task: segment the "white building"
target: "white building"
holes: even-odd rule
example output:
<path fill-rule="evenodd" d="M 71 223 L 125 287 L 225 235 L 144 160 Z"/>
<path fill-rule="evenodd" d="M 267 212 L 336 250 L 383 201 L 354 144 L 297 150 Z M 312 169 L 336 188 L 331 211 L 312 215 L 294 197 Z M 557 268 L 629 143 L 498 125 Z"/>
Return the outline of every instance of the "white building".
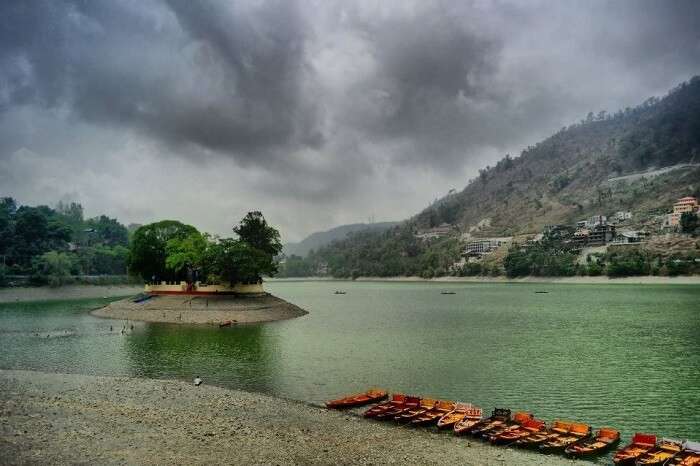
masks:
<path fill-rule="evenodd" d="M 502 237 L 498 238 L 485 238 L 472 240 L 466 243 L 463 255 L 468 256 L 482 256 L 490 253 L 502 246 L 510 244 L 512 241 L 512 237 Z"/>

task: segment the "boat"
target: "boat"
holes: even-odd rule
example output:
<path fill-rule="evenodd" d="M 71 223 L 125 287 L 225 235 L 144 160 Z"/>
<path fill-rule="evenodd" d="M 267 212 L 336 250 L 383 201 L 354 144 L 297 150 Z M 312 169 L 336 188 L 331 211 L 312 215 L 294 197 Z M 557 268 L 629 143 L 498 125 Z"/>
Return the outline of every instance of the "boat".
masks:
<path fill-rule="evenodd" d="M 550 428 L 544 431 L 535 433 L 525 438 L 519 439 L 513 443 L 516 446 L 527 448 L 536 447 L 548 441 L 552 441 L 558 437 L 567 434 L 571 428 L 572 422 L 567 421 L 555 420 L 552 424 Z"/>
<path fill-rule="evenodd" d="M 682 445 L 682 450 L 664 463 L 664 466 L 696 466 L 700 465 L 700 442 L 686 441 Z"/>
<path fill-rule="evenodd" d="M 592 432 L 591 428 L 588 424 L 578 423 L 572 423 L 568 432 L 565 434 L 544 442 L 538 447 L 541 452 L 560 452 L 565 451 L 567 447 L 590 437 Z"/>
<path fill-rule="evenodd" d="M 393 420 L 397 416 L 401 414 L 410 409 L 415 409 L 420 406 L 421 398 L 414 396 L 406 396 L 403 405 L 398 405 L 387 410 L 381 413 L 374 417 L 379 420 Z"/>
<path fill-rule="evenodd" d="M 228 327 L 232 326 L 235 322 L 236 323 L 238 322 L 235 320 L 228 320 L 220 323 L 219 324 L 219 328 Z"/>
<path fill-rule="evenodd" d="M 434 406 L 433 408 L 411 419 L 410 423 L 415 426 L 428 425 L 435 423 L 445 415 L 453 410 L 455 406 L 455 402 L 449 401 L 439 400 Z"/>
<path fill-rule="evenodd" d="M 535 291 L 536 294 L 547 294 L 550 292 L 548 291 Z"/>
<path fill-rule="evenodd" d="M 607 427 L 599 429 L 593 438 L 585 439 L 579 442 L 572 444 L 565 448 L 565 453 L 568 455 L 578 457 L 591 456 L 601 454 L 608 451 L 616 446 L 620 441 L 620 433 L 615 429 Z"/>
<path fill-rule="evenodd" d="M 519 426 L 515 428 L 506 430 L 488 437 L 489 442 L 496 445 L 507 445 L 536 433 L 545 431 L 546 425 L 544 421 L 532 418 L 533 419 L 527 419 Z"/>
<path fill-rule="evenodd" d="M 489 426 L 508 422 L 511 418 L 511 410 L 503 408 L 494 408 L 490 417 L 483 419 L 473 424 L 467 428 L 464 428 L 461 424 L 467 423 L 466 419 L 456 424 L 453 431 L 458 435 L 466 433 L 475 434 L 476 429 L 481 430 L 491 427 Z"/>
<path fill-rule="evenodd" d="M 640 433 L 636 433 L 629 444 L 618 450 L 613 457 L 613 462 L 618 465 L 634 465 L 637 459 L 654 448 L 657 440 L 655 435 Z"/>
<path fill-rule="evenodd" d="M 387 397 L 387 392 L 382 390 L 375 389 L 371 389 L 365 392 L 347 396 L 346 397 L 326 402 L 326 407 L 330 409 L 339 409 L 360 406 L 377 402 Z"/>
<path fill-rule="evenodd" d="M 507 430 L 514 429 L 518 427 L 528 419 L 534 418 L 531 413 L 523 412 L 516 412 L 510 419 L 500 420 L 496 420 L 483 426 L 475 428 L 472 430 L 471 434 L 476 437 L 480 437 L 488 439 L 491 435 L 497 435 Z"/>
<path fill-rule="evenodd" d="M 656 447 L 644 454 L 636 460 L 635 465 L 638 466 L 660 466 L 677 454 L 681 452 L 682 448 L 682 442 L 679 440 L 664 438 L 657 443 Z"/>
<path fill-rule="evenodd" d="M 434 408 L 437 402 L 437 400 L 429 398 L 422 398 L 416 406 L 411 406 L 394 416 L 394 421 L 401 423 L 407 423 L 417 416 L 421 415 Z"/>
<path fill-rule="evenodd" d="M 453 432 L 457 435 L 461 435 L 470 432 L 472 428 L 478 424 L 483 420 L 482 415 L 482 409 L 478 407 L 470 407 L 466 412 L 464 416 L 458 421 L 454 423 L 453 428 Z"/>
<path fill-rule="evenodd" d="M 344 291 L 336 290 L 334 293 L 334 294 L 339 295 L 344 295 L 347 293 Z"/>
<path fill-rule="evenodd" d="M 363 413 L 363 416 L 369 418 L 374 418 L 388 410 L 395 408 L 395 407 L 404 405 L 406 400 L 406 395 L 398 393 L 392 395 L 390 400 L 379 404 L 370 408 Z"/>
<path fill-rule="evenodd" d="M 442 291 L 441 294 L 444 295 L 453 295 L 457 293 L 453 291 L 452 291 Z"/>
<path fill-rule="evenodd" d="M 437 425 L 439 429 L 452 428 L 455 424 L 463 419 L 466 415 L 468 410 L 474 407 L 469 403 L 465 403 L 459 402 L 455 404 L 453 410 L 445 414 L 438 420 Z"/>

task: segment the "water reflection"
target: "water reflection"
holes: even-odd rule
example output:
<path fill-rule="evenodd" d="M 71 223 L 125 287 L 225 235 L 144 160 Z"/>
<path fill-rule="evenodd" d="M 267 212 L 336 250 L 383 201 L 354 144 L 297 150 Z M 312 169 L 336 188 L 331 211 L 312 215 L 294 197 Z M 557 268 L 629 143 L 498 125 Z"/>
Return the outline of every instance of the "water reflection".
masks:
<path fill-rule="evenodd" d="M 261 391 L 271 391 L 274 385 L 272 382 L 274 374 L 271 367 L 276 357 L 276 345 L 274 336 L 270 336 L 263 325 L 251 325 L 220 329 L 213 327 L 203 327 L 162 324 L 140 324 L 124 340 L 124 348 L 130 375 L 154 378 L 174 378 L 190 380 L 199 374 L 207 383 L 234 386 L 245 389 L 255 389 Z"/>

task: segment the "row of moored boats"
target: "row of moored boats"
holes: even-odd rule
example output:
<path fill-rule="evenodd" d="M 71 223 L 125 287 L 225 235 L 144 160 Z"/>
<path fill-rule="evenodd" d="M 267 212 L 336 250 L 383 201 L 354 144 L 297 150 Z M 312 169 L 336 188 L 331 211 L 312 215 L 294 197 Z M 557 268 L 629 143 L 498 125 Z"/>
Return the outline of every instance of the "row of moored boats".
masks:
<path fill-rule="evenodd" d="M 352 395 L 326 403 L 327 408 L 340 409 L 375 404 L 364 412 L 364 417 L 385 421 L 390 421 L 417 426 L 435 425 L 440 429 L 450 429 L 457 435 L 470 435 L 487 440 L 492 444 L 535 449 L 549 453 L 562 453 L 574 457 L 588 457 L 602 454 L 612 450 L 621 442 L 619 430 L 607 427 L 601 428 L 594 432 L 589 424 L 557 420 L 548 425 L 527 412 L 512 413 L 509 409 L 495 408 L 489 417 L 484 417 L 482 409 L 473 405 L 400 394 L 394 394 L 387 401 L 387 392 L 380 390 L 370 390 L 364 393 Z M 659 439 L 653 435 L 636 433 L 629 444 L 617 450 L 613 458 L 614 463 L 620 465 L 645 465 L 700 466 L 700 442 Z"/>

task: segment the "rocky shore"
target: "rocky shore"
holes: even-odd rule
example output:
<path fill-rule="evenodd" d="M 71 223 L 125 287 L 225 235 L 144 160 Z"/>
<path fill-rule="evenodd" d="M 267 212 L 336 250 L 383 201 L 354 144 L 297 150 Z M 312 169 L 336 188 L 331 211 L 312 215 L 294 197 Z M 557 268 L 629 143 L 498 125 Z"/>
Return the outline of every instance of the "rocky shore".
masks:
<path fill-rule="evenodd" d="M 263 395 L 208 386 L 196 387 L 186 382 L 0 370 L 0 464 L 356 464 L 570 465 L 579 463 L 559 457 L 496 447 L 476 441 L 426 429 L 414 429 L 366 420 L 352 413 L 330 411 L 301 403 Z"/>
<path fill-rule="evenodd" d="M 307 314 L 306 311 L 288 302 L 269 294 L 257 296 L 234 296 L 230 295 L 210 296 L 184 296 L 170 295 L 154 296 L 144 301 L 134 302 L 133 297 L 113 302 L 102 308 L 92 311 L 91 314 L 99 317 L 150 322 L 217 325 L 225 322 L 246 323 L 267 322 L 294 318 Z"/>

